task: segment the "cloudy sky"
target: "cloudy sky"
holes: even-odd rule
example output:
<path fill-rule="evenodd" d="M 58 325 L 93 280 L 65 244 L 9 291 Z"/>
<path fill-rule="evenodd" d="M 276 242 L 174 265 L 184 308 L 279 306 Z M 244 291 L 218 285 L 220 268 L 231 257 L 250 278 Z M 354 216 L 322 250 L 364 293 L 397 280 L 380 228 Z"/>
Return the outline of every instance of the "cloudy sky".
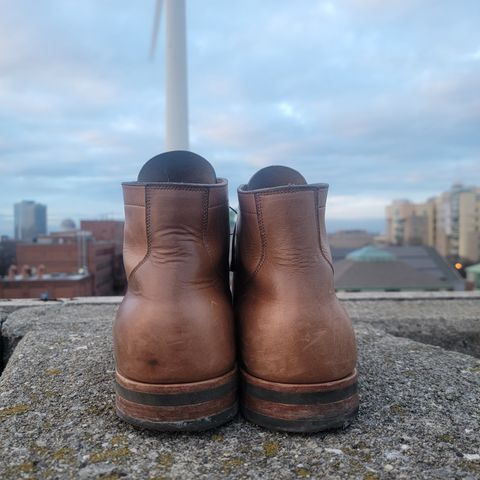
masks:
<path fill-rule="evenodd" d="M 447 189 L 454 181 L 480 185 L 480 2 L 476 0 L 343 0 L 327 1 L 305 0 L 187 0 L 191 149 L 211 160 L 219 175 L 230 179 L 231 199 L 235 203 L 235 189 L 263 165 L 282 164 L 299 169 L 310 182 L 330 182 L 328 213 L 330 229 L 362 226 L 381 231 L 384 207 L 393 197 L 421 200 Z M 121 181 L 134 180 L 141 165 L 164 148 L 163 37 L 154 62 L 147 60 L 154 12 L 154 0 L 0 0 L 0 233 L 12 234 L 12 203 L 28 198 L 47 204 L 51 229 L 64 218 L 122 218 Z"/>

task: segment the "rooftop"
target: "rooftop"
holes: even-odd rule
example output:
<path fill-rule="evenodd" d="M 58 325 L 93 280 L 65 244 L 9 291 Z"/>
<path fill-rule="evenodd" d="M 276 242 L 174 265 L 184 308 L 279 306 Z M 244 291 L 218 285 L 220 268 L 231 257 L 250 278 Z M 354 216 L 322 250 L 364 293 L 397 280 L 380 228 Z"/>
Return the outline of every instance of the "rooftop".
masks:
<path fill-rule="evenodd" d="M 379 248 L 374 246 L 369 246 L 358 250 L 351 248 L 331 248 L 334 263 L 336 283 L 337 288 L 346 290 L 365 289 L 381 289 L 440 290 L 464 290 L 464 280 L 457 271 L 447 264 L 434 248 L 423 246 L 392 246 Z M 382 259 L 389 263 L 381 263 Z M 354 266 L 353 261 L 359 262 Z"/>
<path fill-rule="evenodd" d="M 397 259 L 395 255 L 383 249 L 373 245 L 369 245 L 353 251 L 346 255 L 346 260 L 354 262 L 393 262 Z"/>
<path fill-rule="evenodd" d="M 24 275 L 16 275 L 12 278 L 6 276 L 2 278 L 0 276 L 0 281 L 6 282 L 33 281 L 76 281 L 84 279 L 90 276 L 89 274 L 85 273 L 72 274 L 66 273 L 57 273 L 45 274 L 47 273 L 40 275 L 33 275 L 25 277 Z"/>
<path fill-rule="evenodd" d="M 0 316 L 3 356 L 6 366 L 0 378 L 0 419 L 2 438 L 0 449 L 0 469 L 2 479 L 43 478 L 71 479 L 110 478 L 265 478 L 280 479 L 303 478 L 350 478 L 370 480 L 384 478 L 425 479 L 480 478 L 480 413 L 478 401 L 480 397 L 480 292 L 369 293 L 339 294 L 353 320 L 359 345 L 360 412 L 356 421 L 347 429 L 310 435 L 275 433 L 247 423 L 240 417 L 217 430 L 193 434 L 154 433 L 133 428 L 116 418 L 113 408 L 113 366 L 111 324 L 120 299 L 116 297 L 84 298 L 45 303 L 34 300 L 0 301 Z"/>

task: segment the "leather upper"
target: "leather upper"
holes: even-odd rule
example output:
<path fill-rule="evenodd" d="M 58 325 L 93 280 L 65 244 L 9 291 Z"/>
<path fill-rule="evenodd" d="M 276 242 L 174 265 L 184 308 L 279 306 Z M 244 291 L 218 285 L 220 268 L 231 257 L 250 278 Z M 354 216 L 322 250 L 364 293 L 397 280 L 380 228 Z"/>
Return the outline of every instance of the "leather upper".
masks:
<path fill-rule="evenodd" d="M 232 307 L 228 279 L 229 228 L 227 182 L 219 178 L 216 184 L 208 185 L 164 182 L 152 183 L 133 182 L 124 184 L 125 215 L 124 260 L 128 281 L 128 290 L 120 307 L 114 325 L 114 342 L 117 370 L 125 377 L 145 383 L 180 383 L 201 381 L 222 375 L 233 368 L 235 360 Z"/>
<path fill-rule="evenodd" d="M 261 379 L 286 383 L 321 383 L 340 379 L 352 373 L 356 364 L 356 344 L 351 322 L 335 295 L 332 261 L 325 228 L 325 205 L 328 188 L 326 184 L 305 184 L 249 190 L 247 185 L 239 188 L 239 216 L 236 232 L 235 260 L 234 305 L 239 330 L 242 361 L 247 372 Z"/>

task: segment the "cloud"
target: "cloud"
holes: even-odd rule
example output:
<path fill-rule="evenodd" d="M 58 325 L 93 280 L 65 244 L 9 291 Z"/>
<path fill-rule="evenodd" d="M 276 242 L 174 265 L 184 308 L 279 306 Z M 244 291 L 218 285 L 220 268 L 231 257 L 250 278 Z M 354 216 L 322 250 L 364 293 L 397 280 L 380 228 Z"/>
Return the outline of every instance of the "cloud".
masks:
<path fill-rule="evenodd" d="M 235 203 L 235 188 L 268 163 L 289 165 L 300 170 L 309 181 L 331 183 L 329 219 L 380 219 L 383 205 L 396 196 L 421 200 L 448 188 L 453 181 L 480 184 L 480 100 L 477 93 L 480 77 L 478 18 L 480 14 L 480 2 L 468 0 L 461 7 L 447 2 L 408 0 L 358 0 L 278 2 L 274 0 L 234 2 L 188 2 L 189 86 L 191 147 L 212 161 L 219 175 L 230 178 L 231 198 Z M 93 216 L 108 212 L 122 216 L 121 181 L 134 179 L 142 163 L 162 150 L 164 142 L 164 28 L 154 62 L 147 61 L 154 3 L 142 5 L 124 0 L 45 1 L 3 0 L 0 21 L 0 176 L 0 233 L 8 233 L 12 203 L 27 197 L 49 204 L 50 217 Z"/>
<path fill-rule="evenodd" d="M 331 195 L 328 200 L 328 215 L 333 218 L 340 219 L 348 219 L 365 216 L 365 212 L 369 212 L 368 217 L 381 219 L 384 218 L 385 210 L 385 205 L 390 202 L 390 197 L 382 197 L 349 195 Z"/>
<path fill-rule="evenodd" d="M 465 54 L 463 57 L 464 60 L 471 61 L 480 61 L 480 47 L 474 51 L 470 53 Z"/>

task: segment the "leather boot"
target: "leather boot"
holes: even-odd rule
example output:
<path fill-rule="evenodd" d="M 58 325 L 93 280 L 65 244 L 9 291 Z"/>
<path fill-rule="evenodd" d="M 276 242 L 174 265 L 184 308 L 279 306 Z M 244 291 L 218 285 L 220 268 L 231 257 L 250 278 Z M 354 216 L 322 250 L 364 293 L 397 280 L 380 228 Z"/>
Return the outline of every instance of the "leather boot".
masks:
<path fill-rule="evenodd" d="M 145 164 L 135 182 L 123 184 L 125 210 L 124 263 L 128 280 L 128 289 L 119 309 L 113 328 L 116 369 L 116 410 L 121 418 L 137 426 L 165 431 L 183 431 L 208 429 L 229 421 L 237 412 L 236 380 L 233 314 L 228 274 L 229 230 L 227 180 L 217 178 L 211 165 L 203 158 L 189 152 L 178 151 L 159 155 Z"/>
<path fill-rule="evenodd" d="M 239 329 L 242 363 L 242 407 L 244 415 L 248 420 L 271 429 L 298 432 L 318 431 L 347 425 L 358 409 L 356 360 L 357 356 L 355 337 L 351 322 L 335 294 L 332 261 L 325 230 L 325 207 L 328 184 L 308 184 L 298 172 L 286 167 L 268 167 L 256 173 L 248 184 L 239 187 L 239 217 L 236 230 L 234 268 L 234 307 Z"/>

